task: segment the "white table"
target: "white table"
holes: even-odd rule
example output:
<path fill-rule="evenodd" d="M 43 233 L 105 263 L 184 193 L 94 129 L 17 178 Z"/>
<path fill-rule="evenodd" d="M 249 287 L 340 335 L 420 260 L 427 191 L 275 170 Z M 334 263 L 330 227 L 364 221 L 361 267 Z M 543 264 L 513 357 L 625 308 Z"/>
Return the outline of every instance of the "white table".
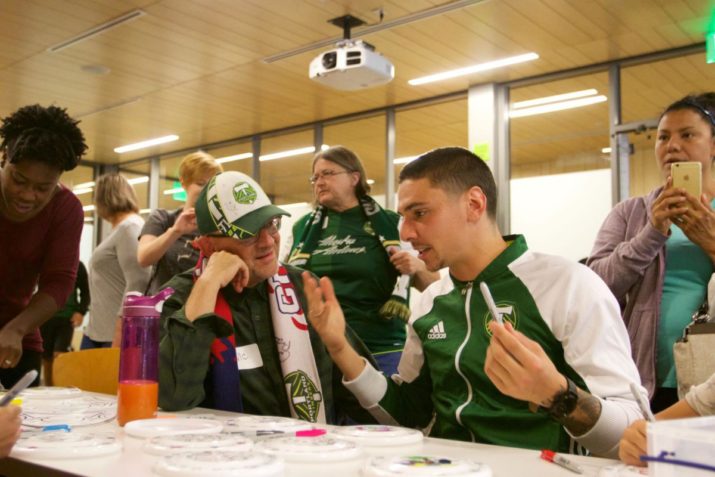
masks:
<path fill-rule="evenodd" d="M 114 421 L 91 426 L 74 427 L 71 432 L 111 432 L 120 439 L 123 449 L 120 453 L 106 456 L 76 459 L 17 458 L 12 456 L 0 460 L 0 474 L 9 477 L 57 477 L 62 476 L 115 477 L 141 477 L 156 476 L 151 469 L 160 457 L 149 454 L 142 450 L 144 440 L 125 435 L 124 430 Z M 559 466 L 540 459 L 538 451 L 432 438 L 426 438 L 420 449 L 410 448 L 409 455 L 419 454 L 451 458 L 469 459 L 489 465 L 495 477 L 529 476 L 574 477 L 578 475 Z M 360 476 L 360 469 L 368 457 L 377 453 L 383 455 L 398 454 L 390 451 L 370 451 L 366 457 L 348 464 L 286 464 L 286 475 L 290 477 L 343 477 Z M 585 476 L 598 476 L 601 467 L 618 464 L 614 460 L 569 455 L 568 458 L 582 466 Z M 203 414 L 232 415 L 224 412 L 204 409 L 193 409 L 176 415 Z"/>

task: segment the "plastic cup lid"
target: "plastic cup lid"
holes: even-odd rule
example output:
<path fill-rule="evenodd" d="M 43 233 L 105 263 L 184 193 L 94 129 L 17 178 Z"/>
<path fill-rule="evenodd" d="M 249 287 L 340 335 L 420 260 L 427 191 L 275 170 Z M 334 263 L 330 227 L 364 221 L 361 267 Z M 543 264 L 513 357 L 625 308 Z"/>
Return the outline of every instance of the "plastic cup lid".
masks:
<path fill-rule="evenodd" d="M 224 429 L 231 432 L 242 431 L 252 431 L 265 430 L 289 432 L 293 432 L 312 429 L 313 425 L 309 422 L 296 419 L 277 416 L 267 416 L 245 415 L 229 419 L 224 421 Z"/>
<path fill-rule="evenodd" d="M 40 386 L 38 387 L 31 387 L 24 390 L 22 394 L 23 398 L 27 400 L 31 399 L 44 400 L 67 399 L 81 397 L 84 392 L 75 387 L 62 387 Z"/>
<path fill-rule="evenodd" d="M 368 460 L 363 471 L 364 477 L 390 477 L 407 475 L 412 476 L 421 476 L 478 477 L 492 477 L 491 468 L 484 464 L 466 460 L 435 456 L 384 456 L 382 457 L 374 457 Z"/>
<path fill-rule="evenodd" d="M 278 437 L 257 442 L 255 450 L 271 455 L 279 456 L 290 462 L 306 462 L 310 463 L 348 461 L 360 457 L 363 453 L 355 443 L 323 435 L 318 437 L 304 437 L 292 436 Z"/>
<path fill-rule="evenodd" d="M 151 419 L 144 419 L 128 422 L 124 427 L 124 431 L 128 436 L 143 438 L 147 438 L 165 435 L 194 434 L 211 434 L 221 432 L 223 428 L 223 424 L 219 421 L 214 421 L 206 419 L 178 418 L 155 418 Z"/>
<path fill-rule="evenodd" d="M 116 453 L 121 451 L 121 446 L 114 435 L 103 434 L 81 433 L 72 432 L 55 431 L 45 432 L 23 433 L 14 446 L 12 452 L 12 456 L 23 457 L 52 458 L 61 459 L 71 459 L 81 457 L 88 457 Z"/>
<path fill-rule="evenodd" d="M 191 451 L 212 450 L 230 451 L 241 452 L 250 450 L 253 446 L 253 442 L 249 438 L 228 434 L 219 433 L 217 434 L 186 434 L 158 436 L 148 440 L 144 447 L 145 451 L 151 454 L 158 455 L 166 455 L 179 452 Z"/>
<path fill-rule="evenodd" d="M 355 426 L 347 426 L 331 429 L 330 434 L 336 437 L 354 442 L 364 446 L 373 446 L 378 447 L 407 445 L 421 443 L 424 438 L 423 433 L 417 430 L 404 428 L 395 426 L 375 425 L 359 425 Z"/>
<path fill-rule="evenodd" d="M 161 458 L 154 468 L 155 473 L 167 477 L 264 477 L 283 476 L 285 466 L 282 460 L 276 457 L 248 452 L 218 451 L 203 451 L 201 452 L 186 452 L 168 455 Z"/>

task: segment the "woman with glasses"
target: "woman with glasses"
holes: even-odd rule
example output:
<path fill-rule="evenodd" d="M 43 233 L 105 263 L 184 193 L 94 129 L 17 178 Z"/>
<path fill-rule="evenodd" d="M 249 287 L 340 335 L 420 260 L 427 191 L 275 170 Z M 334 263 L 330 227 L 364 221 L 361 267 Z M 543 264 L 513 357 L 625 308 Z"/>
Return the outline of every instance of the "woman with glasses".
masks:
<path fill-rule="evenodd" d="M 293 244 L 289 258 L 290 263 L 331 279 L 348 323 L 370 350 L 383 372 L 388 376 L 396 372 L 405 339 L 405 323 L 409 317 L 408 296 L 410 281 L 421 291 L 438 278 L 438 274 L 427 271 L 424 263 L 410 251 L 402 249 L 398 231 L 399 216 L 393 211 L 383 209 L 368 195 L 370 188 L 362 163 L 355 153 L 343 146 L 335 146 L 320 152 L 314 156 L 311 180 L 316 208 L 298 220 L 293 227 Z"/>
<path fill-rule="evenodd" d="M 651 394 L 651 406 L 656 413 L 677 401 L 677 386 L 673 356 L 673 345 L 690 321 L 692 315 L 704 301 L 708 282 L 712 276 L 715 257 L 715 183 L 712 164 L 715 157 L 715 92 L 684 97 L 668 106 L 659 121 L 654 153 L 664 183 L 646 196 L 631 198 L 615 206 L 599 231 L 588 265 L 602 277 L 621 304 L 625 323 L 631 339 L 632 353 L 639 370 L 643 384 Z M 701 169 L 702 194 L 694 196 L 684 189 L 672 186 L 671 166 L 684 162 L 698 162 Z"/>
<path fill-rule="evenodd" d="M 196 265 L 200 254 L 191 244 L 198 236 L 194 205 L 201 190 L 213 176 L 223 171 L 222 167 L 210 154 L 200 151 L 186 155 L 179 166 L 179 180 L 183 189 L 186 193 L 186 199 L 183 206 L 175 210 L 155 209 L 148 218 L 140 234 L 138 249 L 138 262 L 143 267 L 154 266 L 147 294 L 153 294 L 159 291 L 160 287 L 175 275 Z"/>
<path fill-rule="evenodd" d="M 102 176 L 96 181 L 94 201 L 98 215 L 112 225 L 112 233 L 95 248 L 89 263 L 89 281 L 92 300 L 89 322 L 81 343 L 81 349 L 104 348 L 111 347 L 114 340 L 118 346 L 123 297 L 130 291 L 144 291 L 150 277 L 150 269 L 142 268 L 137 261 L 138 236 L 145 221 L 138 215 L 139 209 L 136 194 L 131 184 L 121 174 L 111 173 Z"/>

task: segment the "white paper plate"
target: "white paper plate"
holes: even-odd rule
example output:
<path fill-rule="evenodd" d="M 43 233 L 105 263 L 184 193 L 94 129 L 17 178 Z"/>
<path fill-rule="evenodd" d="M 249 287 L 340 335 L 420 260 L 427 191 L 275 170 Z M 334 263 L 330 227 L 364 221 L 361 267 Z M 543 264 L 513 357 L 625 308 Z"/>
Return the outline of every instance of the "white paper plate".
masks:
<path fill-rule="evenodd" d="M 51 432 L 45 432 L 23 433 L 13 448 L 12 455 L 16 457 L 27 457 L 69 459 L 97 456 L 121 452 L 121 446 L 114 435 L 106 434 L 100 434 L 55 431 Z"/>
<path fill-rule="evenodd" d="M 23 399 L 42 399 L 49 400 L 70 399 L 79 397 L 83 395 L 83 391 L 75 387 L 50 387 L 40 386 L 38 387 L 31 387 L 24 390 L 21 395 Z"/>
<path fill-rule="evenodd" d="M 294 436 L 278 437 L 258 442 L 255 449 L 260 452 L 281 457 L 290 462 L 308 462 L 312 463 L 348 461 L 362 456 L 362 451 L 355 443 L 323 435 L 318 437 L 298 437 Z"/>
<path fill-rule="evenodd" d="M 460 477 L 492 477 L 492 470 L 484 464 L 466 460 L 432 456 L 383 456 L 370 458 L 366 463 L 362 473 L 366 477 L 394 477 L 407 475 L 412 476 L 424 476 L 435 477 L 439 476 Z"/>
<path fill-rule="evenodd" d="M 43 427 L 49 425 L 66 424 L 72 426 L 92 425 L 112 420 L 117 414 L 115 398 L 87 395 L 78 398 L 57 400 L 57 401 L 29 399 L 23 402 L 22 409 L 23 426 L 32 427 Z"/>
<path fill-rule="evenodd" d="M 377 425 L 359 425 L 355 426 L 347 426 L 331 429 L 330 434 L 338 438 L 355 442 L 363 446 L 375 447 L 398 446 L 417 444 L 422 442 L 424 438 L 423 433 L 417 430 L 393 426 Z"/>
<path fill-rule="evenodd" d="M 234 435 L 221 433 L 215 434 L 189 434 L 169 435 L 159 436 L 149 439 L 144 446 L 144 450 L 149 453 L 156 455 L 166 455 L 181 452 L 193 451 L 192 452 L 215 450 L 219 451 L 244 452 L 250 450 L 253 446 L 253 441 L 245 437 Z"/>
<path fill-rule="evenodd" d="M 223 426 L 221 422 L 204 419 L 178 418 L 154 418 L 131 421 L 124 426 L 124 430 L 126 434 L 133 437 L 148 438 L 164 435 L 193 434 L 208 434 L 221 432 Z"/>
<path fill-rule="evenodd" d="M 285 467 L 283 461 L 273 456 L 244 452 L 209 451 L 194 452 L 174 454 L 163 457 L 156 465 L 154 469 L 155 473 L 167 477 L 277 477 L 283 475 Z"/>
<path fill-rule="evenodd" d="M 229 432 L 246 431 L 272 431 L 295 432 L 303 430 L 309 430 L 313 428 L 313 424 L 309 422 L 291 418 L 276 416 L 245 415 L 223 420 L 225 431 Z"/>

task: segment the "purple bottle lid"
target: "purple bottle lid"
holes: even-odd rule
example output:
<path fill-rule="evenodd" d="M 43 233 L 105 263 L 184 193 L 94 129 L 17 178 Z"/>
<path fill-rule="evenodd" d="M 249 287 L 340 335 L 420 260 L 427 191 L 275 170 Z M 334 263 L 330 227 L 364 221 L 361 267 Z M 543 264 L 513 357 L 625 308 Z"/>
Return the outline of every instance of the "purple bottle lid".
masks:
<path fill-rule="evenodd" d="M 151 296 L 146 296 L 142 295 L 138 292 L 128 292 L 125 298 L 123 308 L 123 316 L 130 316 L 153 317 L 159 317 L 164 302 L 170 295 L 174 293 L 174 289 L 168 287 Z"/>

